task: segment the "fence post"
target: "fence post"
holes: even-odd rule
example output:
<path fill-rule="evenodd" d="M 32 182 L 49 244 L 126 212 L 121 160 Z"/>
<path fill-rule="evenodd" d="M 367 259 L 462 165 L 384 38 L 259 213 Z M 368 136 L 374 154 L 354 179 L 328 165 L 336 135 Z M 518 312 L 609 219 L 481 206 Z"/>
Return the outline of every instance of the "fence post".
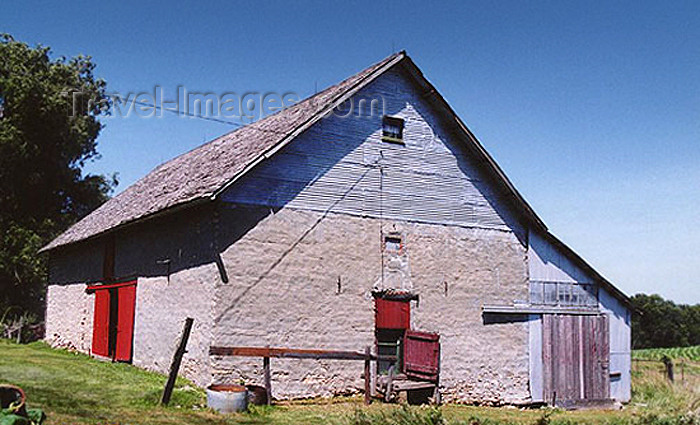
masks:
<path fill-rule="evenodd" d="M 370 373 L 371 367 L 370 369 L 371 349 L 368 345 L 365 350 L 364 378 L 364 392 L 365 390 L 364 399 L 364 403 L 368 406 L 371 402 L 371 397 L 370 390 L 371 392 L 370 379 Z"/>
<path fill-rule="evenodd" d="M 16 340 L 17 344 L 20 344 L 21 342 L 22 330 L 24 323 L 23 324 L 24 316 L 20 316 L 19 321 L 19 323 L 17 331 Z"/>
<path fill-rule="evenodd" d="M 674 376 L 673 363 L 671 359 L 671 358 L 666 355 L 665 354 L 662 358 L 662 362 L 664 363 L 667 378 L 670 382 L 674 382 Z"/>
<path fill-rule="evenodd" d="M 263 357 L 264 379 L 264 383 L 267 397 L 267 404 L 271 406 L 272 400 L 271 377 L 270 362 L 270 357 Z"/>

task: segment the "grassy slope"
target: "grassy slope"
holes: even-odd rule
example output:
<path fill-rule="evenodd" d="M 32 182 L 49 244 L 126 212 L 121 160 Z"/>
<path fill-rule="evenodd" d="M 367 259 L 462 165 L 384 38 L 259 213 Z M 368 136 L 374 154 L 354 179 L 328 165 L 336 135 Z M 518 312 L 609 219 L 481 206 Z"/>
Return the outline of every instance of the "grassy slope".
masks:
<path fill-rule="evenodd" d="M 178 380 L 171 407 L 165 408 L 156 405 L 166 377 L 159 374 L 147 372 L 126 364 L 112 364 L 62 350 L 54 350 L 41 343 L 18 345 L 0 339 L 0 381 L 18 385 L 26 390 L 29 407 L 41 407 L 48 415 L 48 424 L 145 424 L 186 424 L 190 425 L 209 424 L 349 424 L 358 408 L 371 415 L 392 414 L 398 411 L 396 406 L 377 403 L 368 408 L 360 407 L 359 399 L 323 400 L 312 403 L 301 403 L 281 405 L 270 408 L 257 408 L 250 414 L 220 415 L 203 408 L 205 397 L 203 391 L 192 386 L 185 380 Z M 447 405 L 441 411 L 448 423 L 476 423 L 469 418 L 475 417 L 486 423 L 534 424 L 542 415 L 543 411 Z M 640 413 L 635 407 L 619 412 L 588 411 L 584 412 L 555 412 L 552 417 L 555 423 L 567 422 L 586 423 L 622 422 Z"/>

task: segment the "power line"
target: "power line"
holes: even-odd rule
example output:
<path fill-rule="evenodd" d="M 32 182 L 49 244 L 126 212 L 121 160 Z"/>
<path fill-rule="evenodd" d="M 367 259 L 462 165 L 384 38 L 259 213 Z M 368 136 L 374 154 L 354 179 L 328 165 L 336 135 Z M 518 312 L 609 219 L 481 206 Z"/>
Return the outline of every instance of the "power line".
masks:
<path fill-rule="evenodd" d="M 244 124 L 217 118 L 194 114 L 188 111 L 183 111 L 166 108 L 156 105 L 134 99 L 132 102 L 143 106 L 151 107 L 157 110 L 166 111 L 182 116 L 187 116 L 193 118 L 201 119 L 224 124 L 235 126 L 240 129 L 245 128 L 251 130 L 285 136 L 287 136 L 289 132 L 286 132 L 269 129 L 256 128 L 253 125 L 261 121 L 255 121 L 248 124 Z"/>
<path fill-rule="evenodd" d="M 134 99 L 132 102 L 135 104 L 155 108 L 153 109 L 170 112 L 176 114 L 180 116 L 189 116 L 189 117 L 202 119 L 220 123 L 231 125 L 239 127 L 243 127 L 247 125 L 235 122 L 207 116 L 194 114 L 190 112 L 177 110 L 166 108 L 146 102 L 138 101 Z"/>

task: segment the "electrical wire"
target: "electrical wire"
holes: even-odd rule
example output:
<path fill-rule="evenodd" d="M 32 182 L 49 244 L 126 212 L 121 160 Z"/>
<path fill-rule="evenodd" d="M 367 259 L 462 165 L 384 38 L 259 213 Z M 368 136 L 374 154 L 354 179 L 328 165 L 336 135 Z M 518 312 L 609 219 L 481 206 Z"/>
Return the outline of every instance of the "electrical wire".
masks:
<path fill-rule="evenodd" d="M 224 124 L 235 126 L 240 129 L 246 128 L 245 129 L 285 136 L 289 134 L 288 132 L 259 128 L 253 126 L 270 116 L 266 117 L 261 120 L 252 122 L 247 124 L 244 124 L 217 118 L 194 114 L 190 112 L 183 111 L 166 108 L 146 102 L 138 101 L 134 99 L 132 103 L 153 108 L 157 110 L 166 111 L 182 116 L 187 116 L 193 118 L 201 119 Z"/>

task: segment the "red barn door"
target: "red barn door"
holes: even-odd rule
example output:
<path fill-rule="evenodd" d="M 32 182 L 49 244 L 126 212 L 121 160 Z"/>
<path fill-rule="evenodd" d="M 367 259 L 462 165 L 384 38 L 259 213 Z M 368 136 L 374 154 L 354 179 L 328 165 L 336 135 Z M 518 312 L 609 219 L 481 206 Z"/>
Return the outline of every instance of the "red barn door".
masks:
<path fill-rule="evenodd" d="M 135 302 L 136 296 L 136 285 L 135 284 L 118 288 L 118 314 L 115 359 L 118 361 L 130 362 L 132 357 L 132 348 L 134 325 Z"/>
<path fill-rule="evenodd" d="M 99 356 L 108 357 L 109 355 L 109 328 L 110 306 L 110 294 L 109 290 L 95 290 L 94 315 L 92 345 L 92 353 Z"/>
<path fill-rule="evenodd" d="M 410 329 L 410 305 L 409 301 L 390 300 L 381 298 L 375 298 L 375 326 L 379 329 Z"/>
<path fill-rule="evenodd" d="M 436 382 L 438 381 L 440 365 L 440 346 L 438 334 L 407 330 L 404 338 L 404 373 L 410 377 Z"/>
<path fill-rule="evenodd" d="M 136 291 L 136 280 L 114 284 L 89 286 L 89 290 L 94 290 L 95 297 L 93 331 L 92 350 L 93 354 L 111 358 L 118 361 L 131 362 L 132 354 L 134 323 Z"/>

